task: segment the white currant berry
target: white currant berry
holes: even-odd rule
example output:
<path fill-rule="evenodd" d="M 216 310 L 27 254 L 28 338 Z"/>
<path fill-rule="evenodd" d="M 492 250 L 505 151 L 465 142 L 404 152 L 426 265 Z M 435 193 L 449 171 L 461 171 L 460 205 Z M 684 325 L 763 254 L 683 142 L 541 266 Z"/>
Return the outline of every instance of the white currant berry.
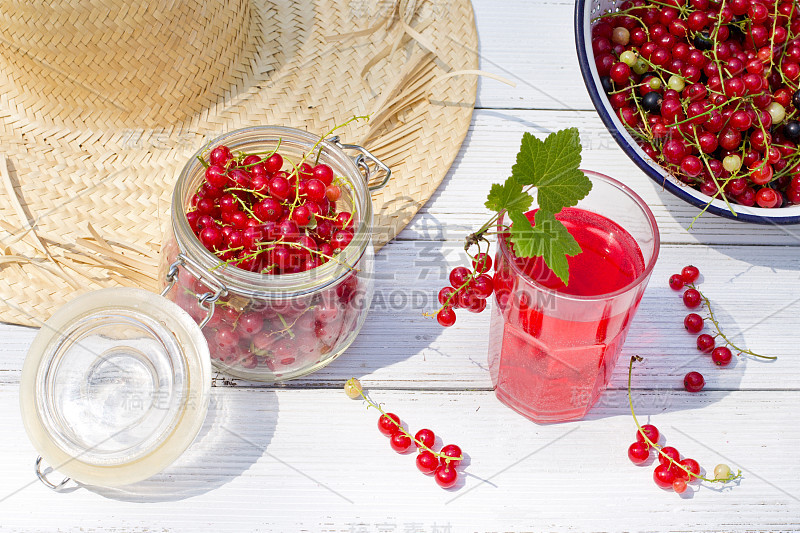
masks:
<path fill-rule="evenodd" d="M 786 111 L 783 105 L 778 102 L 773 102 L 766 108 L 771 117 L 773 125 L 777 125 L 783 121 L 786 115 Z"/>
<path fill-rule="evenodd" d="M 668 84 L 669 88 L 681 93 L 685 86 L 685 80 L 681 76 L 673 75 L 668 79 Z"/>
<path fill-rule="evenodd" d="M 714 469 L 715 479 L 719 480 L 723 479 L 727 479 L 731 475 L 731 471 L 730 467 L 726 464 L 718 464 Z"/>
<path fill-rule="evenodd" d="M 358 398 L 362 394 L 363 389 L 359 380 L 355 378 L 351 378 L 344 384 L 344 389 L 345 393 L 349 398 L 354 399 Z"/>
<path fill-rule="evenodd" d="M 732 173 L 740 169 L 742 164 L 742 160 L 740 156 L 736 154 L 732 154 L 725 157 L 722 163 L 725 170 Z"/>

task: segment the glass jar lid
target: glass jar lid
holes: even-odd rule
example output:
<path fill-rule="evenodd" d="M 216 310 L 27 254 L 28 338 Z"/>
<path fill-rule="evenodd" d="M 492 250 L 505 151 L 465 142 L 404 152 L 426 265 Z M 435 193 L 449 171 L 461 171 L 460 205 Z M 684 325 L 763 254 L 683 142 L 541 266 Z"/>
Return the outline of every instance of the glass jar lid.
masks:
<path fill-rule="evenodd" d="M 56 470 L 82 483 L 106 486 L 118 486 L 146 479 L 166 468 L 191 444 L 201 427 L 206 415 L 210 393 L 210 360 L 207 344 L 199 328 L 190 315 L 166 298 L 140 289 L 112 288 L 90 292 L 71 301 L 56 312 L 41 328 L 29 350 L 22 371 L 20 401 L 23 421 L 29 437 L 43 458 Z"/>

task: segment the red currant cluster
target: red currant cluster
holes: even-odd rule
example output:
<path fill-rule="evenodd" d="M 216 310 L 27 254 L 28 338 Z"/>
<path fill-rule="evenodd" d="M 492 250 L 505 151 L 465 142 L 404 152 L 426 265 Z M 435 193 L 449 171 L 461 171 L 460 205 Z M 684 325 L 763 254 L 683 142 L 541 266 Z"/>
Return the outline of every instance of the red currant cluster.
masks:
<path fill-rule="evenodd" d="M 673 274 L 669 279 L 669 286 L 674 290 L 678 291 L 686 287 L 682 297 L 685 306 L 690 309 L 695 309 L 704 304 L 709 314 L 709 318 L 717 332 L 714 336 L 704 333 L 699 335 L 696 342 L 698 350 L 704 353 L 710 353 L 712 361 L 719 366 L 726 366 L 730 364 L 733 354 L 730 347 L 736 349 L 740 355 L 744 353 L 766 359 L 776 359 L 772 357 L 767 357 L 756 354 L 749 350 L 740 349 L 730 342 L 722 332 L 718 322 L 711 309 L 709 300 L 697 289 L 696 284 L 700 274 L 699 269 L 690 265 L 683 268 L 680 274 Z M 699 334 L 705 326 L 705 320 L 698 313 L 688 313 L 684 320 L 684 326 L 691 334 Z M 684 381 L 684 388 L 690 392 L 698 392 L 703 389 L 705 382 L 703 376 L 698 372 L 694 371 L 686 374 Z M 724 344 L 716 346 L 717 338 L 723 338 Z"/>
<path fill-rule="evenodd" d="M 655 483 L 661 488 L 666 489 L 672 488 L 676 493 L 683 493 L 687 487 L 687 482 L 699 480 L 700 469 L 699 464 L 696 460 L 689 458 L 681 459 L 678 450 L 673 447 L 659 447 L 658 442 L 660 435 L 659 431 L 655 426 L 648 424 L 641 427 L 636 436 L 636 441 L 628 447 L 628 457 L 635 464 L 642 464 L 649 459 L 652 446 L 657 450 L 659 463 L 656 467 L 653 475 Z"/>
<path fill-rule="evenodd" d="M 710 479 L 702 476 L 699 464 L 696 460 L 689 458 L 681 458 L 677 448 L 659 445 L 660 431 L 652 424 L 640 425 L 633 408 L 633 400 L 631 394 L 631 381 L 633 364 L 643 359 L 638 356 L 632 356 L 629 364 L 628 383 L 628 394 L 632 416 L 637 427 L 636 441 L 628 447 L 628 457 L 634 464 L 641 465 L 648 461 L 652 450 L 656 450 L 658 461 L 653 473 L 653 478 L 657 486 L 666 490 L 671 489 L 680 494 L 686 491 L 688 483 L 701 480 L 714 483 L 725 483 L 740 478 L 741 472 L 733 474 L 729 466 L 724 464 L 717 465 L 714 470 L 714 478 Z"/>
<path fill-rule="evenodd" d="M 227 146 L 221 145 L 211 150 L 207 161 L 202 160 L 205 167 L 205 180 L 193 196 L 186 214 L 188 222 L 202 244 L 222 260 L 246 270 L 268 274 L 295 273 L 310 270 L 332 259 L 335 254 L 345 248 L 353 239 L 353 215 L 346 211 L 337 212 L 336 204 L 342 193 L 340 186 L 334 183 L 333 170 L 326 164 L 311 165 L 303 160 L 297 163 L 288 162 L 276 151 L 263 154 L 233 154 Z"/>
<path fill-rule="evenodd" d="M 478 253 L 472 261 L 472 271 L 463 266 L 456 267 L 449 274 L 450 285 L 441 289 L 438 295 L 438 300 L 441 306 L 436 315 L 438 323 L 446 328 L 455 324 L 456 316 L 454 309 L 461 308 L 474 313 L 479 313 L 485 310 L 487 305 L 486 299 L 494 293 L 494 280 L 488 273 L 492 267 L 492 259 L 487 253 Z"/>
<path fill-rule="evenodd" d="M 434 432 L 429 429 L 420 429 L 413 438 L 402 425 L 397 414 L 384 412 L 380 406 L 367 398 L 359 381 L 354 377 L 345 383 L 345 392 L 352 400 L 361 397 L 372 407 L 380 411 L 381 415 L 378 421 L 378 429 L 384 435 L 390 438 L 390 446 L 399 454 L 407 453 L 414 445 L 419 452 L 416 459 L 417 468 L 426 475 L 433 475 L 438 485 L 445 489 L 453 487 L 456 483 L 458 478 L 457 468 L 463 459 L 462 451 L 459 446 L 452 444 L 443 446 L 438 453 L 433 450 L 436 438 Z"/>
<path fill-rule="evenodd" d="M 733 475 L 729 467 L 724 464 L 716 465 L 714 472 L 714 479 L 707 479 L 701 476 L 699 463 L 691 458 L 681 458 L 679 451 L 673 447 L 659 445 L 660 431 L 653 425 L 648 424 L 640 427 L 636 435 L 636 441 L 628 447 L 628 457 L 635 465 L 643 464 L 649 459 L 651 450 L 656 449 L 658 456 L 658 464 L 654 470 L 653 477 L 656 485 L 663 489 L 671 489 L 680 494 L 686 491 L 688 483 L 703 480 L 725 482 L 734 479 Z"/>
<path fill-rule="evenodd" d="M 724 3 L 710 0 L 628 0 L 620 4 L 619 10 L 602 15 L 592 27 L 592 47 L 597 70 L 610 102 L 620 119 L 648 155 L 682 181 L 711 197 L 723 197 L 744 205 L 771 208 L 800 203 L 800 115 L 800 89 L 800 6 L 791 0 L 730 0 Z"/>

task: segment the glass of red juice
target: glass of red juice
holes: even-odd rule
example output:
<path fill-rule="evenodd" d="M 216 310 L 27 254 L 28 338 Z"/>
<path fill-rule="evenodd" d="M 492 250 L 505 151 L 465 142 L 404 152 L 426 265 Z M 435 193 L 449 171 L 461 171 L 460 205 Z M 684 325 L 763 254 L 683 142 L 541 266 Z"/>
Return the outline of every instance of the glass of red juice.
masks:
<path fill-rule="evenodd" d="M 495 298 L 490 329 L 489 358 L 490 372 L 496 395 L 500 401 L 536 422 L 557 422 L 583 418 L 607 386 L 633 318 L 651 274 L 659 252 L 660 236 L 654 216 L 641 198 L 624 184 L 599 173 L 584 171 L 593 183 L 591 192 L 573 208 L 565 208 L 557 217 L 582 247 L 581 253 L 569 259 L 569 279 L 566 285 L 538 258 L 517 258 L 507 235 L 499 234 L 495 264 Z M 526 215 L 533 222 L 535 208 Z M 511 224 L 505 216 L 501 224 Z"/>

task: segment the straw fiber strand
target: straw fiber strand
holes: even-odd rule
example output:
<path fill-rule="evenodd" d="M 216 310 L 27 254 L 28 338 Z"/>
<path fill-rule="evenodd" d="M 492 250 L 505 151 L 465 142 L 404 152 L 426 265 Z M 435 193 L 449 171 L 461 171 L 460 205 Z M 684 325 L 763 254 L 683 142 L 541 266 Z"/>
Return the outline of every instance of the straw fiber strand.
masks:
<path fill-rule="evenodd" d="M 477 69 L 477 36 L 469 0 L 401 1 L 390 10 L 387 2 L 168 0 L 18 1 L 0 5 L 0 150 L 8 161 L 7 183 L 0 194 L 0 320 L 37 326 L 80 291 L 122 284 L 157 290 L 156 269 L 161 238 L 168 224 L 171 192 L 180 170 L 194 151 L 223 132 L 254 125 L 285 125 L 321 134 L 357 115 L 371 114 L 375 121 L 357 121 L 338 132 L 346 143 L 363 143 L 392 167 L 393 178 L 385 189 L 374 195 L 376 245 L 381 246 L 397 234 L 431 195 L 446 174 L 468 130 L 477 86 L 474 75 L 437 79 L 449 72 Z M 363 74 L 364 67 L 386 52 Z M 374 31 L 345 35 L 374 27 Z"/>

